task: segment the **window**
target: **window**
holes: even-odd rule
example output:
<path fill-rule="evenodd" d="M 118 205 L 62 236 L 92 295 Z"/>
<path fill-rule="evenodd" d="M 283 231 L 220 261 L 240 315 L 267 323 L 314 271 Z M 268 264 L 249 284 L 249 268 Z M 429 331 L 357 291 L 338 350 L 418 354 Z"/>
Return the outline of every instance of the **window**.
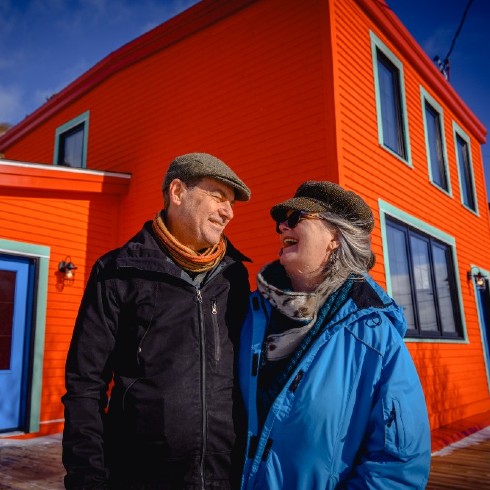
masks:
<path fill-rule="evenodd" d="M 422 88 L 422 101 L 426 144 L 429 172 L 431 182 L 444 191 L 450 193 L 449 170 L 448 172 L 443 124 L 442 109 Z"/>
<path fill-rule="evenodd" d="M 456 282 L 456 278 L 451 246 L 434 237 L 393 218 L 386 218 L 386 231 L 391 287 L 391 293 L 396 302 L 403 308 L 408 324 L 407 336 L 414 338 L 439 338 L 462 339 L 463 333 Z"/>
<path fill-rule="evenodd" d="M 474 186 L 473 174 L 469 139 L 459 127 L 453 123 L 454 129 L 455 145 L 460 187 L 462 203 L 471 210 L 476 212 L 477 208 L 476 198 Z"/>
<path fill-rule="evenodd" d="M 81 168 L 86 167 L 86 161 L 88 134 L 88 125 L 89 113 L 87 112 L 56 129 L 55 151 L 54 162 L 57 165 Z"/>
<path fill-rule="evenodd" d="M 375 87 L 378 117 L 378 129 L 380 144 L 406 162 L 409 162 L 408 136 L 405 103 L 403 77 L 403 67 L 399 61 L 375 35 L 371 33 L 373 56 L 373 64 L 375 76 Z"/>

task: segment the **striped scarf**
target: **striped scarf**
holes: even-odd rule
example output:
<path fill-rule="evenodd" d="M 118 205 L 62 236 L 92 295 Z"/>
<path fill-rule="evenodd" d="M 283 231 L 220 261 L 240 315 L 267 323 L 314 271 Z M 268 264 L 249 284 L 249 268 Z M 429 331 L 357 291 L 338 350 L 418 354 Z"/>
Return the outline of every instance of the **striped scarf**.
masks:
<path fill-rule="evenodd" d="M 226 252 L 227 244 L 226 238 L 223 235 L 218 243 L 208 248 L 201 253 L 196 252 L 182 244 L 168 231 L 159 211 L 152 223 L 152 229 L 161 243 L 175 262 L 183 269 L 191 272 L 198 273 L 208 271 L 212 269 L 221 262 Z"/>

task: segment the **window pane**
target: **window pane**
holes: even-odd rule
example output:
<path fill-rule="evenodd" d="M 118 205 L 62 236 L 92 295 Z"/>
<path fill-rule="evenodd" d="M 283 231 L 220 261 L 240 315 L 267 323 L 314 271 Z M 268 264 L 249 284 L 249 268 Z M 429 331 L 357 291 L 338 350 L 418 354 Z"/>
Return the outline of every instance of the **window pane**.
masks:
<path fill-rule="evenodd" d="M 401 94 L 398 69 L 378 50 L 377 55 L 378 80 L 383 136 L 383 144 L 402 157 L 406 157 L 403 126 L 401 100 Z"/>
<path fill-rule="evenodd" d="M 429 150 L 429 155 L 432 177 L 432 181 L 444 189 L 448 191 L 448 186 L 443 154 L 443 149 L 441 125 L 440 114 L 436 111 L 427 103 L 425 105 L 425 109 Z"/>
<path fill-rule="evenodd" d="M 437 320 L 434 299 L 434 292 L 430 274 L 430 270 L 428 242 L 412 235 L 410 239 L 416 297 L 417 307 L 419 315 L 420 327 L 421 331 L 437 331 Z"/>
<path fill-rule="evenodd" d="M 15 290 L 16 272 L 12 271 L 1 270 L 0 273 L 0 370 L 6 370 L 10 369 L 11 351 L 13 324 L 13 311 Z"/>
<path fill-rule="evenodd" d="M 415 330 L 414 313 L 409 274 L 408 256 L 406 246 L 406 235 L 403 231 L 388 225 L 387 229 L 388 237 L 388 246 L 390 273 L 393 297 L 398 304 L 403 308 L 409 330 Z"/>
<path fill-rule="evenodd" d="M 443 332 L 452 333 L 456 333 L 456 327 L 454 315 L 454 310 L 451 295 L 451 287 L 450 283 L 448 253 L 450 251 L 439 245 L 433 245 L 433 253 L 434 269 L 436 281 L 437 294 L 441 321 L 441 325 Z"/>
<path fill-rule="evenodd" d="M 458 161 L 461 179 L 462 179 L 461 185 L 463 196 L 463 203 L 471 209 L 475 210 L 475 197 L 473 191 L 472 182 L 473 178 L 470 165 L 469 151 L 467 143 L 461 137 L 457 136 L 457 143 Z"/>
<path fill-rule="evenodd" d="M 60 139 L 60 159 L 59 164 L 74 167 L 83 167 L 83 153 L 84 131 L 84 125 L 82 124 L 62 135 Z"/>

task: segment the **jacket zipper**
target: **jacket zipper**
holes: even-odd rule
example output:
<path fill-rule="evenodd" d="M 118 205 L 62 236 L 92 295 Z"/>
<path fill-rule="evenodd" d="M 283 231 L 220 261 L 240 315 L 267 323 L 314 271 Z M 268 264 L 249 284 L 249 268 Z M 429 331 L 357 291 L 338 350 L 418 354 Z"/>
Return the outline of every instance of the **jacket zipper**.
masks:
<path fill-rule="evenodd" d="M 214 298 L 211 303 L 211 307 L 212 319 L 215 341 L 215 360 L 217 364 L 220 360 L 221 352 L 220 339 L 218 319 L 218 315 L 217 302 Z"/>
<path fill-rule="evenodd" d="M 202 297 L 200 289 L 196 288 L 196 295 L 198 303 L 199 312 L 200 346 L 201 376 L 201 391 L 202 423 L 202 439 L 200 467 L 201 479 L 201 488 L 204 490 L 205 486 L 204 467 L 204 463 L 206 448 L 207 426 L 206 388 L 205 387 L 206 380 L 205 351 L 205 332 L 202 307 Z"/>

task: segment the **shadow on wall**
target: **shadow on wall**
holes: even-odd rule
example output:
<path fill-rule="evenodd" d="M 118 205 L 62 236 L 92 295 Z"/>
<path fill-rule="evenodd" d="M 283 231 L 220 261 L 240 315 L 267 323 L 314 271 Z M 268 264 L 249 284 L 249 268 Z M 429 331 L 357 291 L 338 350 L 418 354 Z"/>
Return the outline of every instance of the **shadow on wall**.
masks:
<path fill-rule="evenodd" d="M 449 364 L 452 358 L 447 355 L 447 346 L 439 344 L 419 343 L 410 344 L 410 351 L 420 377 L 426 400 L 428 410 L 431 429 L 432 431 L 450 423 L 459 420 L 464 417 L 464 399 L 459 387 L 451 380 L 455 378 L 450 374 Z"/>

